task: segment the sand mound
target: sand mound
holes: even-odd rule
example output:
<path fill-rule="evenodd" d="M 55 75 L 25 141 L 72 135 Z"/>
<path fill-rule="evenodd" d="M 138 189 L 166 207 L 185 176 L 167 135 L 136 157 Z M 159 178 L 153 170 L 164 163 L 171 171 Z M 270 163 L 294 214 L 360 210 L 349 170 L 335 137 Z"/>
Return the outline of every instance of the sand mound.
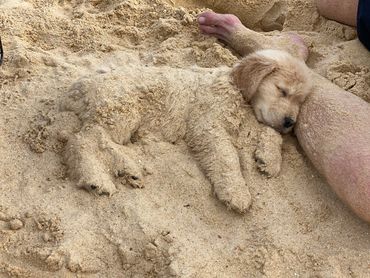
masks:
<path fill-rule="evenodd" d="M 312 277 L 369 277 L 369 227 L 354 217 L 335 196 L 306 159 L 294 137 L 287 134 L 284 138 L 256 122 L 253 113 L 229 83 L 228 72 L 239 57 L 216 40 L 199 34 L 195 21 L 197 13 L 207 8 L 237 14 L 248 26 L 261 31 L 298 31 L 310 47 L 309 66 L 343 88 L 369 101 L 369 56 L 355 38 L 355 30 L 319 17 L 311 1 L 226 1 L 128 0 L 100 1 L 2 0 L 0 4 L 1 10 L 0 19 L 5 55 L 4 65 L 0 69 L 0 128 L 0 153 L 2 160 L 0 171 L 0 277 L 13 277 Z M 246 183 L 246 191 L 240 192 L 241 200 L 233 205 L 226 193 L 217 199 L 212 190 L 226 180 L 233 184 Z M 252 202 L 250 212 L 243 216 L 226 208 L 225 202 L 234 209 L 243 208 L 251 196 Z M 234 174 L 225 178 L 222 172 L 232 169 Z"/>

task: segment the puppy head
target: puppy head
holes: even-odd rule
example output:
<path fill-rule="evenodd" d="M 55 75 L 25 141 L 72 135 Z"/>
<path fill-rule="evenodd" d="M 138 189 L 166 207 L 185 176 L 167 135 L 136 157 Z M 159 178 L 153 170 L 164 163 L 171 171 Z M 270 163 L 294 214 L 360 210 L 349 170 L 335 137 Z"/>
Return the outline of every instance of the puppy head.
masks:
<path fill-rule="evenodd" d="M 304 63 L 285 52 L 277 50 L 263 50 L 247 56 L 232 70 L 232 77 L 235 84 L 241 91 L 246 101 L 251 103 L 257 118 L 261 122 L 270 126 L 283 133 L 287 133 L 291 131 L 298 115 L 300 106 L 311 91 L 311 86 L 308 68 Z"/>

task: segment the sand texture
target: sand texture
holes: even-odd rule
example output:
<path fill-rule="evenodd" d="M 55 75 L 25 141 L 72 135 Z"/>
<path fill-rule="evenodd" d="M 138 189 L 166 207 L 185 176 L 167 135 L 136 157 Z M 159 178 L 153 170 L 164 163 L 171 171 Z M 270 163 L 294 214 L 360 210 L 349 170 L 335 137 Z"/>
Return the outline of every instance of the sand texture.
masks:
<path fill-rule="evenodd" d="M 195 15 L 206 9 L 237 14 L 246 26 L 262 32 L 295 31 L 302 36 L 310 49 L 308 66 L 337 85 L 370 102 L 370 56 L 357 40 L 355 29 L 321 18 L 315 10 L 314 1 L 306 0 L 281 1 L 139 0 L 84 1 L 74 0 L 0 0 L 0 25 L 5 54 L 4 64 L 0 68 L 0 277 L 286 277 L 370 277 L 370 227 L 358 219 L 338 199 L 312 166 L 292 135 L 281 135 L 257 122 L 250 107 L 230 82 L 230 69 L 241 57 L 216 39 L 199 34 Z"/>

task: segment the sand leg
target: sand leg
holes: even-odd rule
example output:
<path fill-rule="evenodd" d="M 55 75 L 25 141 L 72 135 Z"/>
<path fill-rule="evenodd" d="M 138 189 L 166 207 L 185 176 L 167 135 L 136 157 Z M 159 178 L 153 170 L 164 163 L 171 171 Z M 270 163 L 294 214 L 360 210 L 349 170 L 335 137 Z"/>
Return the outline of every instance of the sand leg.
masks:
<path fill-rule="evenodd" d="M 112 178 L 124 178 L 125 182 L 135 188 L 142 188 L 142 168 L 134 160 L 135 156 L 134 151 L 125 146 L 116 145 L 101 127 L 94 127 L 88 130 L 83 130 L 69 138 L 64 155 L 70 177 L 77 182 L 77 186 L 98 194 L 99 195 L 104 194 L 111 195 L 116 191 L 116 187 L 113 182 Z"/>
<path fill-rule="evenodd" d="M 106 140 L 101 147 L 103 151 L 107 152 L 109 155 L 111 160 L 110 162 L 112 171 L 115 177 L 123 178 L 127 184 L 134 188 L 142 188 L 144 187 L 142 183 L 143 177 L 142 167 L 134 160 L 137 156 L 133 150 L 126 146 L 118 145 L 111 141 Z"/>
<path fill-rule="evenodd" d="M 219 14 L 212 12 L 205 12 L 200 14 L 198 18 L 199 28 L 203 33 L 214 36 L 226 42 L 238 52 L 242 55 L 246 55 L 252 52 L 263 49 L 272 49 L 286 50 L 294 56 L 304 60 L 308 59 L 308 50 L 303 41 L 298 35 L 291 33 L 283 33 L 278 36 L 272 36 L 265 34 L 256 32 L 245 27 L 236 16 L 228 14 Z"/>
<path fill-rule="evenodd" d="M 100 152 L 98 144 L 96 142 L 96 136 L 87 134 L 83 132 L 78 132 L 80 133 L 69 137 L 64 154 L 64 159 L 68 169 L 69 177 L 73 180 L 77 182 L 77 186 L 99 195 L 105 194 L 110 195 L 116 192 L 116 187 L 112 181 L 106 166 L 99 156 Z"/>
<path fill-rule="evenodd" d="M 222 126 L 204 117 L 202 120 L 196 119 L 188 132 L 186 138 L 188 144 L 192 149 L 203 170 L 211 182 L 216 196 L 229 207 L 238 212 L 243 213 L 247 211 L 251 203 L 251 196 L 241 172 L 239 158 L 237 152 L 230 139 L 230 136 Z"/>

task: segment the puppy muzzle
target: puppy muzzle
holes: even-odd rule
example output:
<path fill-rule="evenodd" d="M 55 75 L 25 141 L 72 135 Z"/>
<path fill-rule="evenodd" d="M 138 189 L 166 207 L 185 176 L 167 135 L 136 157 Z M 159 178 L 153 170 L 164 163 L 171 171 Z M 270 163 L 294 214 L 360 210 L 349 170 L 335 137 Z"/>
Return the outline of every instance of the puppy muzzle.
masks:
<path fill-rule="evenodd" d="M 294 121 L 291 117 L 285 117 L 283 121 L 283 126 L 284 128 L 288 128 L 292 127 L 295 123 L 295 119 Z"/>

